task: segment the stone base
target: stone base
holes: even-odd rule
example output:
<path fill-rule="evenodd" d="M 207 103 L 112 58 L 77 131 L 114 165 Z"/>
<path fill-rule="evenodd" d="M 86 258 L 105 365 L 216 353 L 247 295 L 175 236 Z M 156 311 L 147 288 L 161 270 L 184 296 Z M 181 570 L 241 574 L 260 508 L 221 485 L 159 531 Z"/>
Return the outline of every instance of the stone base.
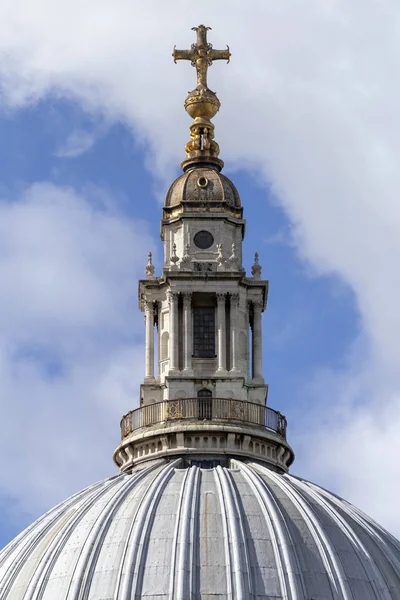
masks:
<path fill-rule="evenodd" d="M 205 457 L 209 460 L 217 460 L 222 457 L 242 457 L 267 463 L 275 469 L 282 472 L 287 472 L 290 465 L 294 459 L 293 451 L 287 442 L 279 435 L 267 430 L 257 429 L 252 427 L 225 425 L 206 421 L 187 424 L 181 421 L 167 430 L 158 426 L 146 428 L 141 431 L 132 434 L 123 440 L 114 453 L 114 461 L 122 472 L 127 472 L 138 464 L 157 458 L 183 456 L 187 459 L 195 459 L 199 457 Z"/>
<path fill-rule="evenodd" d="M 141 406 L 151 404 L 162 401 L 162 386 L 155 380 L 152 382 L 146 382 L 140 385 L 140 402 Z"/>

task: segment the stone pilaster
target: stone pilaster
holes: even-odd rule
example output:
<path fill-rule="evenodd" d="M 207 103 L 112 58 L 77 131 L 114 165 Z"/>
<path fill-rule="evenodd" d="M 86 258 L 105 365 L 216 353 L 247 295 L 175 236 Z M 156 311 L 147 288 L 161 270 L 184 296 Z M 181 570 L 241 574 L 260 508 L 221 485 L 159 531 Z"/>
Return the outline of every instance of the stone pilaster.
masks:
<path fill-rule="evenodd" d="M 168 296 L 170 319 L 169 346 L 169 356 L 170 360 L 169 371 L 171 373 L 178 372 L 178 326 L 178 293 L 169 291 Z"/>
<path fill-rule="evenodd" d="M 145 346 L 145 381 L 154 381 L 154 304 L 150 301 L 146 301 L 145 306 L 145 328 L 146 333 Z"/>
<path fill-rule="evenodd" d="M 192 304 L 191 306 L 192 298 L 192 294 L 189 292 L 184 292 L 183 295 L 183 370 L 186 375 L 192 374 Z"/>
<path fill-rule="evenodd" d="M 226 303 L 226 294 L 217 293 L 217 328 L 218 350 L 218 367 L 217 371 L 220 373 L 226 373 Z"/>
<path fill-rule="evenodd" d="M 253 352 L 252 357 L 252 378 L 258 382 L 263 383 L 262 366 L 262 324 L 261 326 L 262 305 L 262 301 L 253 301 L 253 323 L 252 348 Z"/>
<path fill-rule="evenodd" d="M 231 372 L 238 372 L 238 345 L 239 341 L 238 328 L 238 314 L 239 298 L 239 294 L 232 294 L 230 298 L 230 319 L 231 327 L 230 350 L 231 354 L 230 359 Z"/>

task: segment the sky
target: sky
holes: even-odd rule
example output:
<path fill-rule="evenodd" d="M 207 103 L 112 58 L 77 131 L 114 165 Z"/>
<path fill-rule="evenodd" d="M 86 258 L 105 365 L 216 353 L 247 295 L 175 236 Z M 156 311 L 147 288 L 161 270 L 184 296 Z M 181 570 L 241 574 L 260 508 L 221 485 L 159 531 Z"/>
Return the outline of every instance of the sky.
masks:
<path fill-rule="evenodd" d="M 188 2 L 79 0 L 3 0 L 0 9 L 0 468 L 0 547 L 46 510 L 79 489 L 116 472 L 111 455 L 118 443 L 120 416 L 138 405 L 139 386 L 144 374 L 144 326 L 137 302 L 137 279 L 143 276 L 148 251 L 152 250 L 157 274 L 162 270 L 159 230 L 162 202 L 169 185 L 179 174 L 191 121 L 182 106 L 188 90 L 195 86 L 195 73 L 188 63 L 173 64 L 171 47 L 188 48 L 195 39 L 190 27 L 203 23 L 212 27 L 209 37 L 215 48 L 231 47 L 231 64 L 215 63 L 210 70 L 209 86 L 217 92 L 223 106 L 214 121 L 225 174 L 232 178 L 240 192 L 247 222 L 243 259 L 248 273 L 256 250 L 270 287 L 268 307 L 263 317 L 265 378 L 269 384 L 268 404 L 288 416 L 288 439 L 297 454 L 291 472 L 325 486 L 360 507 L 399 537 L 400 453 L 400 270 L 400 208 L 399 203 L 400 107 L 400 6 L 393 0 L 284 0 L 253 0 L 252 5 L 233 0 Z"/>

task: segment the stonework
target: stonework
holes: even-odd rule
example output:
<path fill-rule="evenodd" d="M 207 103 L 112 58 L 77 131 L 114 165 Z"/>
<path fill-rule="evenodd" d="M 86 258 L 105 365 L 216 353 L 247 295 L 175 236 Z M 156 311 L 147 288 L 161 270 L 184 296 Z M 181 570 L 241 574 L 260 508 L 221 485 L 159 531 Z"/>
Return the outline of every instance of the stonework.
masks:
<path fill-rule="evenodd" d="M 251 400 L 265 403 L 266 390 L 260 370 L 261 352 L 261 309 L 266 303 L 268 285 L 266 281 L 255 282 L 247 278 L 241 268 L 234 271 L 229 270 L 229 265 L 223 270 L 217 269 L 217 256 L 210 257 L 210 252 L 204 257 L 201 252 L 196 252 L 196 266 L 192 263 L 183 270 L 175 271 L 166 267 L 162 277 L 140 282 L 140 305 L 146 316 L 146 378 L 156 379 L 162 391 L 157 397 L 166 400 L 175 398 L 176 379 L 182 380 L 188 397 L 195 395 L 195 380 L 205 377 L 212 380 L 220 396 L 231 390 L 231 384 L 235 385 L 235 396 L 248 400 L 251 387 Z M 215 356 L 203 358 L 193 356 L 193 309 L 201 305 L 208 305 L 215 310 Z M 153 401 L 144 387 L 141 399 L 143 405 Z M 158 365 L 156 377 L 154 373 L 155 346 L 158 350 Z M 155 315 L 157 315 L 157 339 L 154 343 L 154 329 Z M 255 335 L 250 349 L 250 342 L 252 333 L 251 324 Z M 251 356 L 255 372 L 250 373 Z M 204 228 L 206 223 L 200 222 L 197 226 Z"/>
<path fill-rule="evenodd" d="M 247 276 L 242 263 L 242 249 L 245 227 L 239 193 L 228 178 L 220 174 L 216 165 L 193 166 L 173 183 L 167 194 L 161 224 L 161 238 L 164 244 L 164 266 L 161 274 L 157 275 L 150 260 L 146 266 L 146 279 L 139 281 L 139 307 L 144 312 L 146 336 L 145 352 L 146 360 L 145 378 L 140 390 L 140 408 L 129 413 L 123 420 L 122 440 L 113 457 L 122 471 L 129 471 L 139 463 L 162 457 L 185 455 L 186 460 L 204 459 L 223 462 L 225 456 L 255 457 L 284 472 L 293 460 L 293 453 L 285 438 L 285 426 L 278 425 L 281 415 L 266 407 L 268 390 L 262 371 L 262 314 L 267 305 L 268 281 L 262 279 L 257 254 L 251 276 Z M 276 418 L 276 426 L 267 427 L 267 418 Z"/>
<path fill-rule="evenodd" d="M 154 331 L 146 324 L 146 380 L 141 392 L 141 406 L 163 400 L 171 400 L 177 397 L 195 397 L 202 384 L 201 380 L 207 379 L 214 395 L 221 397 L 232 397 L 265 404 L 267 390 L 261 371 L 261 311 L 265 309 L 268 290 L 268 281 L 247 277 L 242 264 L 242 245 L 245 222 L 230 215 L 226 207 L 221 206 L 218 212 L 209 212 L 203 202 L 191 197 L 191 207 L 174 219 L 162 221 L 162 238 L 164 242 L 164 268 L 161 276 L 139 281 L 139 305 L 146 315 L 146 323 L 155 323 L 155 314 L 157 319 L 157 339 L 154 343 Z M 195 357 L 193 351 L 193 310 L 201 304 L 215 309 L 215 355 L 211 357 Z M 195 240 L 198 233 L 209 235 L 210 244 L 209 248 L 198 248 Z M 158 357 L 157 373 L 154 375 L 154 357 L 156 353 Z M 171 204 L 174 191 L 167 194 L 167 202 Z M 236 204 L 241 205 L 237 191 Z M 148 314 L 151 306 L 154 315 Z M 210 194 L 207 201 L 211 203 Z M 179 259 L 171 261 L 172 257 Z"/>

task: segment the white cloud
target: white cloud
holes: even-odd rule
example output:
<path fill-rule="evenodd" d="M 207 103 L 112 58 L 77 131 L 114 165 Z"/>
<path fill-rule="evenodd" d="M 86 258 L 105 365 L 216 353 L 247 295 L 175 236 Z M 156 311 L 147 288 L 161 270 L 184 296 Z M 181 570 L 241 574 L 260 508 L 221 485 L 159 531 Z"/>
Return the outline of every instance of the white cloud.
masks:
<path fill-rule="evenodd" d="M 348 499 L 399 537 L 400 533 L 397 496 L 399 492 L 399 484 L 397 458 L 400 452 L 400 438 L 398 434 L 400 419 L 400 398 L 396 388 L 398 383 L 389 380 L 388 374 L 381 371 L 365 354 L 365 341 L 361 335 L 353 348 L 353 356 L 349 357 L 348 369 L 341 372 L 330 370 L 319 372 L 309 386 L 306 393 L 300 398 L 297 413 L 294 417 L 298 423 L 291 440 L 301 459 L 295 463 L 294 472 L 302 477 L 304 472 L 313 473 L 313 479 L 321 485 L 329 489 L 333 487 L 338 494 Z"/>
<path fill-rule="evenodd" d="M 188 47 L 194 39 L 189 27 L 203 21 L 213 26 L 211 41 L 218 48 L 229 42 L 233 54 L 230 66 L 215 64 L 210 71 L 210 86 L 218 92 L 224 107 L 216 121 L 216 138 L 227 161 L 256 170 L 272 188 L 292 221 L 299 253 L 321 273 L 336 273 L 353 289 L 362 318 L 364 353 L 367 357 L 351 363 L 341 390 L 346 407 L 336 439 L 348 440 L 362 431 L 363 444 L 353 444 L 354 465 L 372 477 L 359 480 L 357 489 L 374 500 L 377 509 L 389 493 L 400 493 L 398 465 L 387 432 L 370 420 L 377 406 L 384 415 L 387 406 L 396 407 L 399 387 L 400 285 L 397 258 L 400 253 L 400 211 L 398 199 L 400 172 L 397 166 L 400 151 L 400 85 L 398 81 L 400 8 L 394 0 L 378 3 L 372 0 L 289 1 L 281 4 L 271 0 L 254 1 L 250 9 L 242 2 L 204 0 L 198 7 L 179 0 L 173 4 L 155 0 L 142 4 L 121 0 L 117 6 L 104 0 L 14 2 L 10 0 L 0 8 L 0 66 L 4 106 L 17 108 L 51 93 L 78 98 L 86 108 L 128 124 L 150 154 L 154 154 L 159 175 L 170 177 L 170 168 L 181 159 L 189 121 L 181 107 L 187 89 L 194 84 L 194 73 L 187 64 L 172 65 L 171 46 Z M 338 446 L 330 434 L 332 422 L 325 422 L 324 434 L 312 441 L 322 454 Z M 387 460 L 369 465 L 364 447 L 377 447 L 388 445 Z M 353 384 L 367 368 L 375 373 L 366 396 Z M 109 285 L 107 278 L 89 278 L 86 284 L 94 298 Z M 38 292 L 32 293 L 37 313 L 52 314 Z M 343 489 L 353 493 L 345 466 L 341 467 Z M 393 407 L 392 432 L 400 429 L 400 417 Z M 380 496 L 370 494 L 377 484 L 372 475 L 377 471 L 380 477 Z M 105 292 L 99 314 L 113 303 Z M 350 410 L 362 398 L 362 405 L 355 417 Z M 390 520 L 391 527 L 400 533 L 400 521 Z M 76 309 L 78 326 L 85 308 Z M 51 275 L 41 270 L 38 275 L 46 279 Z M 324 396 L 330 399 L 329 389 L 323 389 Z M 318 471 L 315 464 L 306 476 Z"/>
<path fill-rule="evenodd" d="M 68 136 L 64 144 L 59 147 L 55 153 L 56 156 L 62 158 L 75 158 L 87 152 L 92 147 L 96 140 L 95 133 L 78 129 L 71 132 Z"/>
<path fill-rule="evenodd" d="M 119 436 L 118 425 L 121 415 L 137 404 L 143 353 L 142 346 L 142 321 L 137 310 L 136 279 L 143 274 L 147 250 L 155 245 L 146 231 L 146 223 L 130 221 L 111 206 L 113 201 L 98 189 L 87 189 L 82 193 L 41 182 L 29 188 L 19 197 L 0 201 L 0 362 L 0 395 L 2 399 L 0 427 L 0 468 L 2 475 L 0 494 L 12 494 L 23 509 L 35 512 L 69 494 L 71 490 L 112 472 L 111 456 Z"/>

